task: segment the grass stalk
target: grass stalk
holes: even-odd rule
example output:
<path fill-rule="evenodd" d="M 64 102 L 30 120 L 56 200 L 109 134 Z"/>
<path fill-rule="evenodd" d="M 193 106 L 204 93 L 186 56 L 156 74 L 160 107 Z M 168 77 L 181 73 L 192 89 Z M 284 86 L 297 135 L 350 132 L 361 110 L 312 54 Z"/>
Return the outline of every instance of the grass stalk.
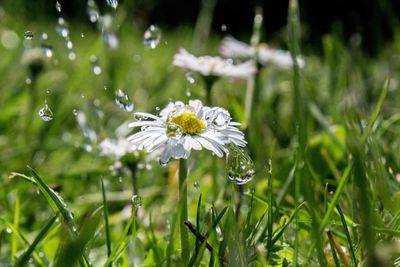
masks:
<path fill-rule="evenodd" d="M 180 224 L 181 246 L 181 254 L 183 262 L 187 263 L 189 260 L 189 239 L 187 230 L 184 226 L 184 222 L 188 221 L 188 217 L 187 194 L 187 163 L 185 159 L 179 159 L 179 192 L 180 214 Z"/>

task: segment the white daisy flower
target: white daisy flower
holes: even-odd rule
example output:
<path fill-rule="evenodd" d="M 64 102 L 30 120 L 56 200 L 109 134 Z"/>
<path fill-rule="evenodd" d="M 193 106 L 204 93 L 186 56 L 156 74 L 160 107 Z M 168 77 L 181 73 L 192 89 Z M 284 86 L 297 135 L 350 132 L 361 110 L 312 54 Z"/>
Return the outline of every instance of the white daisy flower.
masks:
<path fill-rule="evenodd" d="M 223 157 L 228 151 L 227 145 L 232 143 L 238 146 L 244 147 L 247 143 L 244 138 L 244 134 L 237 128 L 240 124 L 236 122 L 232 122 L 229 112 L 223 108 L 203 106 L 201 100 L 191 100 L 187 105 L 180 101 L 170 103 L 160 112 L 159 116 L 147 113 L 134 113 L 140 119 L 130 123 L 128 127 L 142 127 L 140 131 L 127 138 L 133 145 L 148 152 L 151 152 L 161 148 L 162 152 L 160 160 L 161 164 L 166 164 L 170 158 L 179 159 L 186 159 L 189 157 L 191 150 L 201 150 L 204 148 L 212 152 L 219 157 Z"/>
<path fill-rule="evenodd" d="M 114 157 L 115 159 L 119 159 L 125 155 L 129 153 L 133 153 L 137 152 L 137 151 L 136 147 L 132 146 L 132 144 L 125 139 L 127 138 L 118 137 L 120 138 L 115 139 L 107 138 L 105 139 L 98 145 L 100 153 L 101 156 L 105 156 Z"/>
<path fill-rule="evenodd" d="M 248 78 L 252 76 L 256 73 L 257 69 L 255 63 L 251 60 L 238 65 L 233 64 L 232 60 L 220 58 L 220 57 L 203 56 L 197 57 L 187 52 L 185 49 L 181 48 L 177 54 L 175 54 L 173 61 L 174 65 L 185 69 L 197 72 L 204 76 L 219 76 L 235 78 Z"/>
<path fill-rule="evenodd" d="M 220 49 L 220 53 L 223 57 L 235 59 L 245 59 L 252 58 L 255 53 L 258 61 L 262 64 L 266 64 L 270 63 L 286 69 L 290 68 L 293 64 L 293 60 L 291 56 L 290 52 L 278 49 L 270 48 L 267 44 L 263 43 L 259 44 L 256 48 L 254 48 L 247 44 L 243 42 L 237 40 L 232 37 L 225 37 L 222 41 Z M 303 67 L 305 64 L 304 58 L 298 55 L 297 60 L 299 67 Z"/>

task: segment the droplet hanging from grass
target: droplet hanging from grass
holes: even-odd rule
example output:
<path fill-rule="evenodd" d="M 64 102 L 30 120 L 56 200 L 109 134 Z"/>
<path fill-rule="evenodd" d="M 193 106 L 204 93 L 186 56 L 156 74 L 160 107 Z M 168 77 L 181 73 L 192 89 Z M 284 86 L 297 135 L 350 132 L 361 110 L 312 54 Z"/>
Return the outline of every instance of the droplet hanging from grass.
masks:
<path fill-rule="evenodd" d="M 53 118 L 53 113 L 49 107 L 47 103 L 47 101 L 45 101 L 44 107 L 41 108 L 38 113 L 41 119 L 46 122 L 51 121 Z"/>
<path fill-rule="evenodd" d="M 131 201 L 135 208 L 140 208 L 142 206 L 143 202 L 141 197 L 137 195 L 133 195 L 131 199 Z"/>
<path fill-rule="evenodd" d="M 132 112 L 134 108 L 134 106 L 129 97 L 122 89 L 117 89 L 115 92 L 115 101 L 118 107 L 125 110 L 127 112 Z"/>
<path fill-rule="evenodd" d="M 32 40 L 34 36 L 34 33 L 31 31 L 25 31 L 24 34 L 24 38 L 27 40 Z"/>
<path fill-rule="evenodd" d="M 153 49 L 157 47 L 161 39 L 161 30 L 157 27 L 158 26 L 152 25 L 145 31 L 144 36 L 144 46 L 149 48 Z"/>
<path fill-rule="evenodd" d="M 244 150 L 233 144 L 229 144 L 228 147 L 229 151 L 226 158 L 226 167 L 229 179 L 239 185 L 245 184 L 252 180 L 255 174 L 255 166 L 252 160 L 248 154 Z"/>

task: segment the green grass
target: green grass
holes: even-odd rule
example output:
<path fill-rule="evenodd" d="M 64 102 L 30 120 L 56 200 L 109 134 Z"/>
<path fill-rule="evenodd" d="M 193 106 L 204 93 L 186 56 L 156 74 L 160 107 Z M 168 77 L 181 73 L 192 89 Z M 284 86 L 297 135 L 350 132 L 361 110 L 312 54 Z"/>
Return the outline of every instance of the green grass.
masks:
<path fill-rule="evenodd" d="M 400 252 L 397 245 L 400 234 L 399 176 L 400 172 L 400 120 L 398 74 L 400 70 L 400 34 L 375 58 L 364 57 L 359 48 L 343 42 L 334 34 L 322 37 L 323 53 L 317 55 L 301 38 L 296 6 L 292 6 L 287 30 L 271 44 L 285 42 L 293 54 L 304 53 L 306 61 L 305 67 L 282 70 L 272 65 L 261 68 L 255 81 L 253 105 L 249 119 L 245 106 L 247 81 L 219 79 L 214 85 L 210 96 L 213 104 L 228 109 L 234 118 L 247 126 L 248 149 L 256 167 L 256 177 L 240 189 L 228 179 L 225 160 L 210 156 L 207 151 L 193 152 L 187 163 L 189 170 L 187 179 L 178 181 L 179 161 L 173 161 L 164 167 L 152 161 L 149 168 L 137 168 L 137 162 L 128 157 L 123 160 L 124 167 L 117 171 L 109 171 L 115 160 L 99 155 L 98 143 L 106 137 L 116 137 L 115 131 L 122 123 L 134 120 L 134 115 L 118 108 L 114 99 L 114 90 L 121 88 L 129 95 L 137 111 L 154 113 L 170 100 L 206 99 L 205 83 L 194 73 L 195 84 L 186 81 L 185 72 L 172 66 L 172 58 L 180 46 L 191 50 L 194 33 L 190 27 L 182 27 L 162 32 L 162 40 L 156 49 L 143 48 L 143 30 L 130 22 L 122 4 L 114 16 L 120 23 L 120 48 L 113 50 L 106 47 L 98 30 L 88 24 L 69 25 L 77 60 L 70 61 L 63 39 L 53 30 L 57 22 L 50 19 L 39 21 L 18 21 L 7 11 L 0 21 L 0 38 L 11 31 L 17 34 L 19 43 L 14 49 L 6 49 L 0 41 L 0 173 L 2 184 L 0 191 L 0 265 L 35 266 L 340 266 L 399 266 Z M 44 62 L 44 69 L 30 85 L 25 82 L 30 75 L 27 67 L 20 62 L 23 52 L 23 33 L 27 30 L 34 31 L 33 45 L 38 46 L 41 33 L 46 31 L 49 36 L 47 43 L 53 46 L 54 56 Z M 213 56 L 217 54 L 220 37 L 212 33 L 202 49 Z M 53 120 L 44 123 L 37 114 L 46 99 L 54 114 Z M 185 205 L 177 196 L 185 191 L 179 188 L 179 183 L 187 184 L 188 220 L 183 222 L 181 212 Z M 90 57 L 96 55 L 102 71 L 97 77 L 91 70 Z M 76 112 L 86 115 L 86 123 L 78 126 Z M 141 205 L 131 199 L 135 194 L 143 198 Z M 240 194 L 240 214 L 235 214 Z M 84 135 L 93 130 L 97 136 Z"/>

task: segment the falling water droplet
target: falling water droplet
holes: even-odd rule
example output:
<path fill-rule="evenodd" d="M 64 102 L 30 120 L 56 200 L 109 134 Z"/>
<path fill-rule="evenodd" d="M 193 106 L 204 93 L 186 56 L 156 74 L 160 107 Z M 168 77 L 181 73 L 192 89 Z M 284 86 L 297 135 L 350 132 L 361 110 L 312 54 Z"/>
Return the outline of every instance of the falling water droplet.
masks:
<path fill-rule="evenodd" d="M 25 83 L 29 85 L 33 82 L 32 81 L 30 78 L 26 78 Z"/>
<path fill-rule="evenodd" d="M 99 10 L 97 5 L 95 1 L 93 0 L 88 0 L 87 5 L 87 7 L 86 11 L 90 21 L 93 23 L 97 22 L 100 16 L 99 14 Z"/>
<path fill-rule="evenodd" d="M 62 8 L 61 4 L 57 1 L 55 5 L 56 10 L 59 12 L 61 12 Z"/>
<path fill-rule="evenodd" d="M 107 4 L 111 7 L 115 9 L 116 9 L 118 5 L 118 1 L 116 0 L 107 0 Z"/>
<path fill-rule="evenodd" d="M 12 234 L 12 232 L 13 232 L 11 228 L 7 227 L 6 226 L 5 230 L 7 234 Z"/>
<path fill-rule="evenodd" d="M 221 31 L 224 32 L 228 29 L 227 28 L 226 24 L 222 24 L 221 27 Z"/>
<path fill-rule="evenodd" d="M 97 57 L 93 55 L 90 58 L 92 72 L 96 75 L 100 75 L 102 71 L 102 70 L 97 61 Z"/>
<path fill-rule="evenodd" d="M 48 39 L 48 35 L 45 31 L 43 34 L 42 32 L 41 38 L 43 41 Z"/>
<path fill-rule="evenodd" d="M 153 25 L 152 25 L 145 31 L 144 36 L 144 46 L 152 49 L 156 48 L 160 41 L 161 37 L 161 31 L 157 26 Z"/>
<path fill-rule="evenodd" d="M 132 112 L 134 108 L 133 102 L 132 104 L 129 97 L 123 90 L 119 89 L 117 89 L 115 92 L 115 101 L 118 107 L 125 110 L 127 112 Z"/>
<path fill-rule="evenodd" d="M 196 181 L 193 185 L 193 186 L 196 191 L 199 190 L 200 186 L 201 185 L 197 182 Z"/>
<path fill-rule="evenodd" d="M 44 107 L 41 108 L 38 113 L 41 119 L 46 122 L 51 121 L 53 118 L 53 113 L 49 107 L 47 103 L 47 101 L 45 101 Z"/>
<path fill-rule="evenodd" d="M 73 47 L 73 44 L 71 40 L 67 37 L 65 41 L 66 46 L 70 51 Z"/>
<path fill-rule="evenodd" d="M 117 36 L 114 32 L 106 31 L 104 31 L 103 34 L 103 39 L 105 43 L 109 48 L 114 49 L 118 48 L 119 44 L 119 40 Z"/>
<path fill-rule="evenodd" d="M 69 30 L 67 25 L 65 21 L 62 17 L 59 17 L 58 20 L 56 28 L 56 32 L 61 36 L 65 38 L 69 36 Z"/>
<path fill-rule="evenodd" d="M 77 116 L 78 114 L 78 110 L 77 109 L 73 109 L 72 112 L 74 116 Z"/>
<path fill-rule="evenodd" d="M 194 80 L 193 73 L 191 72 L 187 72 L 185 75 L 186 80 L 190 83 L 188 84 L 194 84 L 195 82 L 195 78 Z"/>
<path fill-rule="evenodd" d="M 253 179 L 255 172 L 255 167 L 253 162 L 249 155 L 242 149 L 237 146 L 233 144 L 229 144 L 228 147 L 229 151 L 226 158 L 226 167 L 228 174 L 228 178 L 232 181 L 239 185 L 247 183 Z"/>
<path fill-rule="evenodd" d="M 34 35 L 35 34 L 31 31 L 25 31 L 24 33 L 24 37 L 26 40 L 30 40 L 33 39 Z"/>
<path fill-rule="evenodd" d="M 83 37 L 84 39 L 85 35 L 82 31 L 80 35 L 82 39 Z"/>
<path fill-rule="evenodd" d="M 41 48 L 43 52 L 46 57 L 51 58 L 53 55 L 53 51 L 52 46 L 48 45 L 42 44 Z"/>
<path fill-rule="evenodd" d="M 141 197 L 137 195 L 133 195 L 131 199 L 131 201 L 135 208 L 139 208 L 141 207 L 143 203 L 142 204 L 142 199 Z"/>
<path fill-rule="evenodd" d="M 71 51 L 70 51 L 68 55 L 69 60 L 74 61 L 76 59 L 76 55 L 75 52 Z"/>

